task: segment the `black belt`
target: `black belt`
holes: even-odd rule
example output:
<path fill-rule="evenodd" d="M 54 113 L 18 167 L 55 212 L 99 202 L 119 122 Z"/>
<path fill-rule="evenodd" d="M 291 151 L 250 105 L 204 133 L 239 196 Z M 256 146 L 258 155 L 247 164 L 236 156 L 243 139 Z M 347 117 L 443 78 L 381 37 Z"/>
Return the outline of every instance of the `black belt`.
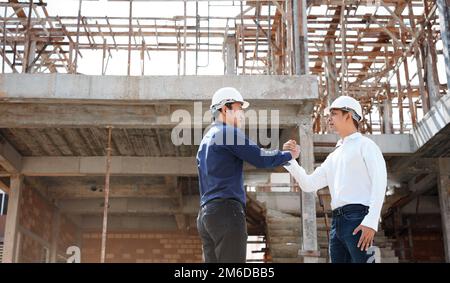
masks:
<path fill-rule="evenodd" d="M 243 205 L 239 200 L 231 198 L 217 198 L 210 200 L 206 202 L 206 203 L 202 205 L 202 208 L 205 208 L 207 204 L 210 204 L 214 202 L 235 202 L 239 203 L 243 208 Z"/>
<path fill-rule="evenodd" d="M 342 215 L 346 212 L 357 211 L 363 211 L 366 213 L 368 213 L 369 209 L 369 207 L 361 204 L 351 204 L 341 207 L 337 208 L 332 211 L 332 216 L 334 217 Z"/>

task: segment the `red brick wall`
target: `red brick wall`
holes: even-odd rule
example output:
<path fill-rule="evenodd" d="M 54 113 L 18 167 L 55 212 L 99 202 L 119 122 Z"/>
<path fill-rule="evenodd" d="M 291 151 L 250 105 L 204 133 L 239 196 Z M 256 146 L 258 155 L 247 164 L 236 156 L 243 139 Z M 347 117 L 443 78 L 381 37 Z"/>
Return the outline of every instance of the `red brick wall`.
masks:
<path fill-rule="evenodd" d="M 161 263 L 165 262 L 178 263 L 202 262 L 202 258 L 201 241 L 198 234 L 193 233 L 171 232 L 144 232 L 109 232 L 108 235 L 106 249 L 106 261 L 116 263 L 122 262 L 127 263 Z M 81 253 L 82 255 L 82 262 L 100 262 L 101 233 L 97 232 L 91 233 L 84 233 Z"/>
<path fill-rule="evenodd" d="M 19 214 L 19 225 L 23 228 L 29 231 L 45 241 L 46 245 L 21 232 L 21 237 L 19 249 L 19 262 L 44 262 L 46 259 L 46 252 L 48 258 L 50 253 L 45 251 L 45 246 L 49 251 L 52 240 L 52 226 L 55 206 L 49 202 L 35 190 L 28 185 L 24 185 L 21 195 Z M 62 255 L 66 255 L 66 251 L 69 246 L 76 245 L 76 239 L 77 227 L 65 216 L 61 214 L 60 221 L 60 225 L 58 237 L 58 254 Z"/>
<path fill-rule="evenodd" d="M 0 238 L 3 238 L 4 236 L 5 227 L 6 223 L 6 215 L 0 215 Z"/>
<path fill-rule="evenodd" d="M 73 246 L 78 246 L 77 239 L 77 235 L 78 229 L 76 225 L 69 219 L 63 215 L 61 215 L 60 219 L 60 223 L 58 239 L 58 253 L 67 257 L 66 252 L 68 247 Z"/>
<path fill-rule="evenodd" d="M 52 209 L 51 205 L 47 203 L 43 197 L 41 196 L 28 185 L 24 185 L 21 194 L 21 198 L 19 206 L 19 225 L 25 229 L 37 235 L 49 244 L 51 240 Z M 19 262 L 41 262 L 45 260 L 45 254 L 44 247 L 41 243 L 22 233 L 21 234 L 19 257 Z"/>
<path fill-rule="evenodd" d="M 50 242 L 52 229 L 51 228 L 53 213 L 53 209 L 51 205 L 45 201 L 45 199 L 30 187 L 25 185 L 21 193 L 21 196 L 19 212 L 19 225 L 28 230 L 40 236 L 46 241 Z"/>
<path fill-rule="evenodd" d="M 411 262 L 435 262 L 440 263 L 445 262 L 445 255 L 444 250 L 443 237 L 441 232 L 425 231 L 413 231 L 412 241 L 414 242 L 412 247 L 409 246 L 409 240 L 407 236 L 403 237 L 404 246 L 407 247 L 406 256 Z"/>

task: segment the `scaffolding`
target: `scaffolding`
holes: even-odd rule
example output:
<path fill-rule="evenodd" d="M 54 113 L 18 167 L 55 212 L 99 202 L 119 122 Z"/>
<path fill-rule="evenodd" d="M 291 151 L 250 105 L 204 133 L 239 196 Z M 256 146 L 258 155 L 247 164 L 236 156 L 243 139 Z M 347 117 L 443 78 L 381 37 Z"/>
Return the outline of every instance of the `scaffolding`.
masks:
<path fill-rule="evenodd" d="M 146 75 L 146 66 L 152 63 L 151 52 L 167 52 L 177 57 L 176 75 L 187 75 L 192 68 L 192 74 L 198 75 L 200 69 L 214 63 L 223 64 L 224 74 L 249 75 L 293 75 L 312 74 L 318 77 L 320 98 L 312 113 L 314 133 L 327 133 L 324 110 L 338 95 L 348 95 L 357 98 L 363 104 L 364 118 L 360 127 L 363 133 L 408 133 L 439 98 L 447 93 L 448 89 L 445 76 L 439 77 L 439 65 L 443 62 L 444 50 L 440 33 L 438 2 L 425 0 L 383 0 L 274 1 L 162 1 L 175 3 L 181 7 L 182 14 L 174 16 L 144 17 L 135 14 L 137 9 L 134 5 L 165 5 L 159 1 L 116 0 L 108 2 L 119 2 L 128 7 L 127 16 L 84 16 L 83 6 L 88 0 L 78 0 L 77 16 L 59 16 L 49 14 L 49 4 L 43 0 L 17 1 L 19 0 L 0 1 L 3 12 L 1 24 L 0 49 L 2 60 L 2 73 L 61 73 L 78 74 L 84 53 L 95 50 L 97 58 L 101 58 L 101 67 L 95 68 L 99 75 L 108 75 L 109 60 L 121 52 L 126 53 L 127 63 L 123 68 L 128 75 Z M 221 55 L 223 62 L 210 62 L 211 53 Z M 139 54 L 139 73 L 134 73 L 132 67 L 138 63 L 133 56 Z"/>

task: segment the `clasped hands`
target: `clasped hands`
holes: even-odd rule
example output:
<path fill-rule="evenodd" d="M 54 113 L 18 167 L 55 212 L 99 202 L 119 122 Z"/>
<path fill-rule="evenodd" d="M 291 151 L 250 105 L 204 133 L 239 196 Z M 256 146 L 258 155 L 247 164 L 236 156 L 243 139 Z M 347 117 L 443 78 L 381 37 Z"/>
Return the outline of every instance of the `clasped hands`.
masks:
<path fill-rule="evenodd" d="M 293 159 L 297 159 L 299 157 L 300 153 L 300 146 L 296 144 L 298 143 L 296 141 L 291 139 L 285 143 L 284 142 L 283 149 L 285 151 L 290 151 L 291 154 Z"/>

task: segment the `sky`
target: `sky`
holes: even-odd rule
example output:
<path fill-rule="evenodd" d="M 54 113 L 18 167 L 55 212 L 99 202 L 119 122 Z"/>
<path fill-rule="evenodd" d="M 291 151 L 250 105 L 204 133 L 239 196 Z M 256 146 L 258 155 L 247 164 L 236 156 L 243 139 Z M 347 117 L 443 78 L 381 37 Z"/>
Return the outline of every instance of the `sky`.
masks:
<path fill-rule="evenodd" d="M 184 6 L 183 2 L 167 1 L 139 1 L 133 3 L 133 16 L 138 17 L 169 17 L 180 16 L 184 14 Z M 82 6 L 82 16 L 90 16 L 129 17 L 129 2 L 100 0 L 98 1 L 83 1 Z M 145 70 L 145 75 L 177 75 L 177 52 L 150 51 L 150 61 L 146 55 Z M 205 66 L 198 69 L 198 75 L 223 75 L 224 71 L 224 66 L 221 53 L 211 52 L 208 59 L 208 54 L 200 51 L 198 61 L 200 66 Z M 96 51 L 82 50 L 83 57 L 79 62 L 80 67 L 78 71 L 85 74 L 101 74 L 102 58 L 102 51 Z M 79 0 L 47 0 L 48 5 L 47 8 L 51 15 L 70 16 L 76 16 L 78 12 Z M 112 57 L 109 62 L 106 74 L 113 75 L 126 75 L 128 55 L 127 51 L 118 51 L 112 50 Z M 216 1 L 211 4 L 220 6 L 210 6 L 210 14 L 233 17 L 238 14 L 241 6 L 229 7 L 222 6 L 230 2 L 225 3 L 220 3 L 220 1 Z M 132 62 L 131 71 L 132 75 L 141 75 L 140 56 L 139 52 L 132 52 Z M 186 58 L 187 64 L 187 75 L 195 75 L 195 52 L 189 52 Z M 204 1 L 199 1 L 199 15 L 204 16 L 208 15 L 208 3 Z M 195 2 L 189 1 L 187 4 L 187 15 L 195 15 Z M 210 25 L 211 27 L 215 25 L 226 26 L 226 20 L 211 20 Z M 156 43 L 156 38 L 146 38 L 146 44 Z M 215 39 L 214 43 L 223 44 L 223 39 Z M 170 24 L 173 22 L 158 21 L 158 24 Z M 207 22 L 202 21 L 201 26 L 207 27 Z M 160 39 L 160 41 L 171 41 L 168 39 Z M 144 20 L 139 24 L 146 24 Z M 154 24 L 153 20 L 147 24 Z M 196 23 L 191 21 L 187 25 Z"/>
<path fill-rule="evenodd" d="M 134 1 L 133 8 L 133 16 L 140 17 L 158 17 L 171 18 L 184 15 L 183 1 Z M 114 1 L 100 0 L 96 1 L 84 0 L 82 7 L 82 16 L 117 17 L 129 17 L 129 1 Z M 161 76 L 168 75 L 177 75 L 177 52 L 149 51 L 150 57 L 145 56 L 145 75 Z M 199 15 L 203 16 L 212 15 L 224 16 L 233 18 L 240 13 L 240 1 L 211 1 L 209 6 L 207 1 L 198 1 Z M 199 52 L 198 62 L 202 67 L 198 67 L 198 75 L 224 75 L 224 66 L 221 52 Z M 100 75 L 102 71 L 102 49 L 97 50 L 82 50 L 83 57 L 78 59 L 78 72 L 88 75 Z M 46 0 L 49 14 L 55 16 L 77 16 L 79 0 Z M 106 75 L 126 75 L 128 55 L 126 50 L 119 51 L 111 50 L 111 54 L 106 71 Z M 141 76 L 141 67 L 140 52 L 132 52 L 131 75 Z M 383 8 L 375 6 L 358 8 L 359 15 L 376 12 L 380 15 L 389 15 L 388 11 Z M 186 59 L 187 63 L 187 75 L 195 75 L 195 52 L 188 52 Z M 438 57 L 438 73 L 441 84 L 445 84 L 446 80 L 444 59 L 441 53 Z M 327 10 L 325 6 L 311 8 L 310 13 L 317 15 L 334 12 Z M 187 15 L 195 15 L 195 1 L 187 1 Z M 226 20 L 210 20 L 210 26 L 226 26 Z M 415 62 L 411 57 L 408 61 L 411 75 L 415 74 Z M 220 46 L 224 43 L 222 38 L 210 39 L 210 42 Z M 146 44 L 156 44 L 158 40 L 154 37 L 146 37 Z M 404 70 L 400 67 L 401 83 L 405 85 Z M 159 38 L 158 42 L 174 42 L 175 39 Z M 415 86 L 419 84 L 418 77 L 414 76 L 411 83 Z M 129 38 L 116 39 L 120 43 L 127 43 Z M 157 24 L 171 24 L 174 22 L 161 20 Z M 141 21 L 141 24 L 154 25 L 153 21 Z M 442 51 L 442 42 L 438 42 L 437 49 Z M 373 66 L 382 70 L 383 63 Z M 188 25 L 195 25 L 194 19 L 188 21 Z M 230 21 L 229 26 L 233 29 L 235 21 Z M 356 31 L 348 30 L 347 34 L 356 34 Z M 204 28 L 208 23 L 202 20 L 201 24 Z M 355 64 L 350 67 L 358 67 L 362 64 Z M 391 84 L 396 85 L 395 76 Z M 419 13 L 423 12 L 418 8 L 414 8 Z M 97 43 L 101 41 L 100 37 L 96 39 Z M 127 25 L 129 21 L 125 21 L 123 25 Z M 374 118 L 379 115 L 375 111 Z M 266 15 L 267 9 L 261 14 Z M 233 2 L 235 6 L 229 7 Z M 77 24 L 75 18 L 73 24 Z M 125 27 L 124 31 L 129 30 Z M 394 113 L 395 117 L 399 115 Z"/>

